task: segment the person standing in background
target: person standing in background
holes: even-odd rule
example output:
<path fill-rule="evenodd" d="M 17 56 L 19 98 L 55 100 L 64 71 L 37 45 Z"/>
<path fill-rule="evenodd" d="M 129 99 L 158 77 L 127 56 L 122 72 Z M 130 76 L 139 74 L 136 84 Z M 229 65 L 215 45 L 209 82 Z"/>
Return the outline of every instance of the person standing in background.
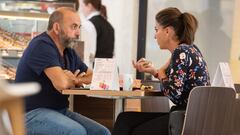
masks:
<path fill-rule="evenodd" d="M 83 24 L 82 31 L 83 29 L 82 37 L 84 38 L 82 38 L 85 43 L 86 50 L 85 48 L 85 50 L 90 52 L 90 63 L 91 61 L 92 63 L 91 58 L 112 58 L 114 54 L 114 41 L 115 39 L 114 34 L 114 30 L 112 26 L 106 19 L 106 9 L 106 7 L 104 11 L 104 7 L 101 3 L 101 0 L 80 0 L 80 9 L 88 21 L 89 22 L 81 23 Z M 105 12 L 100 12 L 103 11 Z"/>

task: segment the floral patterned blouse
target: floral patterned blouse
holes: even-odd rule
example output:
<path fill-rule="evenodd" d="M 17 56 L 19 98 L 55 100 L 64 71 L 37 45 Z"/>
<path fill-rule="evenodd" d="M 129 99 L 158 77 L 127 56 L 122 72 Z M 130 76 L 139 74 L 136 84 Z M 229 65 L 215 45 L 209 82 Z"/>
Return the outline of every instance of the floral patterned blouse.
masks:
<path fill-rule="evenodd" d="M 169 66 L 166 72 L 168 79 L 163 81 L 163 89 L 161 90 L 174 104 L 183 106 L 187 105 L 188 99 L 189 94 L 192 89 L 197 86 L 205 86 L 210 85 L 210 79 L 206 63 L 204 60 L 202 55 L 199 49 L 194 45 L 192 45 L 180 44 L 173 52 L 171 57 L 171 61 Z"/>

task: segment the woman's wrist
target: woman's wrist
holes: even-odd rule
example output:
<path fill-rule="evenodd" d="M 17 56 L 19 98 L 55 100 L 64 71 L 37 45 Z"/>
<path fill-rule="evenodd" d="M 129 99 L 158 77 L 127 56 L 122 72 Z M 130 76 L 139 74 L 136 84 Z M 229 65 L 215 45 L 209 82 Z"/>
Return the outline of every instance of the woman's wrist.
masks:
<path fill-rule="evenodd" d="M 168 81 L 168 77 L 164 77 L 160 78 L 160 81 L 163 82 Z"/>
<path fill-rule="evenodd" d="M 158 78 L 159 75 L 157 71 L 153 76 L 156 78 Z"/>
<path fill-rule="evenodd" d="M 161 82 L 167 81 L 168 80 L 168 76 L 166 75 L 165 70 L 161 68 L 160 70 L 159 68 L 158 77 Z"/>
<path fill-rule="evenodd" d="M 159 74 L 158 75 L 158 70 L 154 69 L 151 74 L 156 78 L 158 78 Z"/>

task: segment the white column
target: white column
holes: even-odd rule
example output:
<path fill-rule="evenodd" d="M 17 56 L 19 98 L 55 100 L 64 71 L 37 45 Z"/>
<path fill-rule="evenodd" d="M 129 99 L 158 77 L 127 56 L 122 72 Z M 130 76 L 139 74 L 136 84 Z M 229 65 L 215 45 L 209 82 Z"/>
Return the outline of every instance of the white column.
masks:
<path fill-rule="evenodd" d="M 136 59 L 137 45 L 137 41 L 138 21 L 138 14 L 139 0 L 102 0 L 102 3 L 106 6 L 107 10 L 108 18 L 109 22 L 113 25 L 115 32 L 115 56 L 117 60 L 117 63 L 119 68 L 120 74 L 125 73 L 134 73 L 135 71 L 132 66 L 131 59 Z"/>

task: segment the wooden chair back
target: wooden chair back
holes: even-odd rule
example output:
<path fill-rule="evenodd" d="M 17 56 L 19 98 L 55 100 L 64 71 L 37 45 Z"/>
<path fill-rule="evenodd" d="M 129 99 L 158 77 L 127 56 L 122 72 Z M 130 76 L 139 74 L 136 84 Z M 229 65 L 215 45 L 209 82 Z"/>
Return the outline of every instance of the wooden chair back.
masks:
<path fill-rule="evenodd" d="M 237 93 L 240 93 L 240 84 L 234 84 L 235 89 Z"/>
<path fill-rule="evenodd" d="M 236 101 L 235 104 L 234 111 L 235 109 L 234 114 L 233 117 L 234 115 L 233 122 L 233 135 L 240 135 L 240 97 L 239 97 L 234 101 Z"/>
<path fill-rule="evenodd" d="M 169 112 L 170 109 L 169 100 L 167 97 L 163 96 L 164 97 L 152 97 L 141 99 L 141 111 L 144 112 Z M 152 81 L 148 80 L 150 81 L 143 81 L 142 84 L 145 85 L 149 85 L 153 86 L 153 89 L 156 90 L 160 90 L 160 85 L 161 85 L 159 81 Z"/>
<path fill-rule="evenodd" d="M 232 135 L 232 123 L 234 107 L 236 94 L 234 90 L 235 89 L 223 87 L 195 87 L 190 93 L 189 99 L 185 116 L 184 127 L 183 125 L 182 135 Z"/>
<path fill-rule="evenodd" d="M 36 83 L 30 83 L 14 84 L 10 84 L 10 85 L 0 80 L 0 134 L 3 135 L 25 135 L 24 112 L 24 108 L 23 97 L 29 95 L 37 93 L 40 89 L 40 86 Z M 9 115 L 10 125 L 6 124 L 3 119 L 9 119 L 7 118 L 2 118 L 7 116 L 8 117 Z M 2 112 L 7 112 L 8 115 L 6 115 L 2 116 Z"/>

